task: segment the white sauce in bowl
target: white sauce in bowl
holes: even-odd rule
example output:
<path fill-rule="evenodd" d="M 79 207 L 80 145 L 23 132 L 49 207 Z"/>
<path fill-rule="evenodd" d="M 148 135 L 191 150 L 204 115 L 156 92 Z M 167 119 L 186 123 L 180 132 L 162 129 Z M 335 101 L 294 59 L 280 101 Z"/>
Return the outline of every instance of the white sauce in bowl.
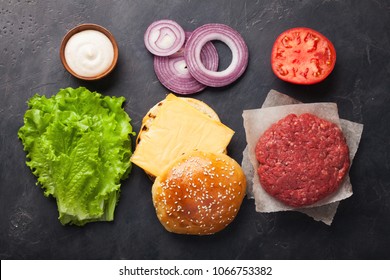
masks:
<path fill-rule="evenodd" d="M 94 30 L 83 30 L 70 37 L 66 44 L 64 54 L 66 62 L 71 70 L 75 72 L 77 75 L 85 77 L 93 77 L 98 76 L 106 72 L 112 65 L 114 58 L 114 47 L 109 38 L 101 32 Z"/>

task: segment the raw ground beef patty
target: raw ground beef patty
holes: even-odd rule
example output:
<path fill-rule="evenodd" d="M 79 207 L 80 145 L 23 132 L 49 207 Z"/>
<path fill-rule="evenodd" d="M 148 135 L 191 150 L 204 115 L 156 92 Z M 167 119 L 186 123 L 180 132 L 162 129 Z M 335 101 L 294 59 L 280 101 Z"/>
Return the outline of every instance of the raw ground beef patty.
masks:
<path fill-rule="evenodd" d="M 299 115 L 291 114 L 272 125 L 259 139 L 255 151 L 259 165 L 258 172 L 261 185 L 267 193 L 286 204 L 295 207 L 300 207 L 310 205 L 333 193 L 339 186 L 348 171 L 350 163 L 349 150 L 342 132 L 335 124 L 310 114 Z"/>

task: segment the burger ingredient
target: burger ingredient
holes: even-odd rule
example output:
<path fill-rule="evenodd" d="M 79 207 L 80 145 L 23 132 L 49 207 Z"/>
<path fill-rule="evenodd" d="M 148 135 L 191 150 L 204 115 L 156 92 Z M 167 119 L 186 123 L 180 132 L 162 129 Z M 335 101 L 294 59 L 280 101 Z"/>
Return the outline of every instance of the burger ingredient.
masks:
<path fill-rule="evenodd" d="M 114 58 L 114 47 L 109 38 L 104 34 L 96 30 L 85 30 L 77 33 L 70 37 L 66 44 L 64 52 L 66 63 L 77 75 L 88 78 L 98 76 L 106 72 L 112 65 Z"/>
<path fill-rule="evenodd" d="M 169 20 L 161 20 L 151 24 L 146 31 L 144 37 L 145 45 L 150 52 L 156 55 L 154 62 L 155 71 L 158 78 L 163 85 L 174 92 L 180 94 L 191 94 L 199 92 L 207 86 L 220 87 L 230 84 L 239 78 L 245 72 L 248 62 L 248 49 L 245 42 L 242 37 L 237 31 L 226 25 L 222 24 L 206 24 L 198 28 L 188 37 L 189 31 L 186 35 L 182 28 L 176 22 Z M 232 53 L 232 60 L 229 66 L 222 71 L 218 71 L 218 53 L 210 41 L 219 40 L 226 44 L 230 49 Z M 184 37 L 188 41 L 184 44 Z"/>
<path fill-rule="evenodd" d="M 303 27 L 288 29 L 278 36 L 272 48 L 271 61 L 273 72 L 281 79 L 285 81 L 297 84 L 314 84 L 322 81 L 331 73 L 334 68 L 336 60 L 336 52 L 332 42 L 322 34 L 312 29 Z"/>
<path fill-rule="evenodd" d="M 348 147 L 342 132 L 334 123 L 319 118 L 312 114 L 303 114 L 298 116 L 294 114 L 290 114 L 272 125 L 259 139 L 255 149 L 256 157 L 259 162 L 258 172 L 261 185 L 269 194 L 286 204 L 295 207 L 300 207 L 313 204 L 332 193 L 337 189 L 347 173 L 349 168 L 349 154 Z"/>
<path fill-rule="evenodd" d="M 169 94 L 161 105 L 158 113 L 146 131 L 142 132 L 142 139 L 137 145 L 134 153 L 131 158 L 132 162 L 139 166 L 152 176 L 156 177 L 160 175 L 163 169 L 173 160 L 185 153 L 197 150 L 208 152 L 220 153 L 224 152 L 234 133 L 235 132 L 220 122 L 211 118 L 207 115 L 191 106 L 188 102 L 184 101 L 172 94 Z"/>
<path fill-rule="evenodd" d="M 168 56 L 173 54 L 177 52 L 183 46 L 185 39 L 185 33 L 183 29 L 179 24 L 174 21 L 170 20 L 158 20 L 160 21 L 153 22 L 147 29 L 144 35 L 144 42 L 146 47 L 152 54 L 160 56 Z"/>
<path fill-rule="evenodd" d="M 195 151 L 178 158 L 171 162 L 153 184 L 152 190 L 153 202 L 156 209 L 157 216 L 161 223 L 168 231 L 181 234 L 190 234 L 203 235 L 215 233 L 223 229 L 234 220 L 240 208 L 243 199 L 245 195 L 246 185 L 246 180 L 240 165 L 227 155 Z"/>
<path fill-rule="evenodd" d="M 268 194 L 262 187 L 259 182 L 259 177 L 256 171 L 259 165 L 255 155 L 255 148 L 260 136 L 268 128 L 274 123 L 290 114 L 297 114 L 310 113 L 335 124 L 342 129 L 349 151 L 349 155 L 351 164 L 358 149 L 363 129 L 363 125 L 342 119 L 339 119 L 337 107 L 335 103 L 329 103 L 303 104 L 299 101 L 274 90 L 270 90 L 260 109 L 244 110 L 243 115 L 247 146 L 243 153 L 242 167 L 247 177 L 247 194 L 249 198 L 254 198 L 257 212 L 266 213 L 284 211 L 295 211 L 304 213 L 316 220 L 331 225 L 339 204 L 353 194 L 352 187 L 348 173 L 345 177 L 337 191 L 331 195 L 312 205 L 300 208 L 288 206 Z"/>
<path fill-rule="evenodd" d="M 242 37 L 237 31 L 226 25 L 214 23 L 215 24 L 206 24 L 194 30 L 187 42 L 184 54 L 189 71 L 193 77 L 201 83 L 208 86 L 215 87 L 220 87 L 225 86 L 235 81 L 243 74 L 246 69 L 248 61 L 248 49 L 245 42 Z M 202 63 L 200 54 L 203 47 L 206 43 L 213 40 L 219 40 L 226 44 L 230 49 L 232 53 L 232 60 L 230 64 L 226 69 L 219 72 L 207 69 Z"/>
<path fill-rule="evenodd" d="M 70 88 L 63 89 L 50 98 L 36 94 L 28 102 L 29 108 L 24 115 L 24 124 L 17 133 L 22 142 L 28 158 L 27 163 L 43 188 L 45 196 L 52 196 L 56 198 L 59 214 L 59 219 L 62 224 L 70 224 L 83 225 L 88 222 L 99 221 L 112 221 L 114 217 L 114 210 L 119 197 L 120 185 L 120 180 L 126 178 L 130 171 L 131 141 L 129 135 L 133 133 L 129 117 L 122 107 L 125 98 L 103 96 L 96 92 L 91 92 L 85 88 L 81 87 L 76 89 Z"/>
<path fill-rule="evenodd" d="M 193 94 L 202 91 L 206 86 L 198 82 L 189 72 L 184 57 L 184 51 L 186 44 L 184 42 L 184 46 L 176 53 L 170 56 L 154 56 L 154 70 L 159 80 L 165 87 L 174 92 L 180 94 Z M 203 47 L 200 54 L 202 63 L 207 69 L 214 71 L 218 69 L 218 54 L 216 49 L 212 43 L 208 42 Z M 186 40 L 190 36 L 191 32 L 185 32 Z"/>

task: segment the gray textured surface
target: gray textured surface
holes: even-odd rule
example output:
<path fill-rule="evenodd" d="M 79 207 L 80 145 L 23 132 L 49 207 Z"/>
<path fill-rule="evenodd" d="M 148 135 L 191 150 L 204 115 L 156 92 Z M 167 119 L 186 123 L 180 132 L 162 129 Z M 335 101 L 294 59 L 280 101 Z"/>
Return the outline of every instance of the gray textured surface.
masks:
<path fill-rule="evenodd" d="M 0 259 L 197 259 L 201 258 L 214 259 L 254 258 L 261 259 L 331 259 L 390 258 L 390 164 L 389 160 L 390 84 L 390 3 L 386 1 L 215 1 L 141 1 L 5 1 L 0 1 Z M 33 176 L 25 164 L 25 154 L 16 133 L 22 124 L 27 100 L 35 93 L 53 95 L 59 88 L 82 85 L 107 95 L 125 96 L 127 100 L 125 109 L 131 115 L 134 128 L 138 131 L 142 117 L 150 107 L 163 98 L 167 92 L 155 78 L 152 57 L 143 46 L 143 32 L 152 21 L 168 17 L 181 24 L 185 30 L 192 30 L 205 23 L 216 22 L 227 24 L 239 31 L 247 42 L 251 58 L 246 72 L 235 84 L 219 89 L 208 89 L 195 96 L 212 106 L 223 121 L 237 132 L 229 148 L 230 155 L 240 162 L 245 143 L 241 114 L 244 109 L 259 107 L 271 87 L 305 102 L 338 102 L 340 117 L 365 124 L 360 147 L 350 173 L 355 195 L 341 204 L 332 226 L 328 227 L 299 213 L 260 214 L 255 212 L 252 200 L 245 200 L 237 219 L 225 230 L 213 236 L 199 237 L 174 235 L 165 231 L 155 216 L 150 193 L 151 183 L 140 169 L 135 167 L 129 179 L 123 182 L 122 193 L 114 223 L 94 223 L 81 228 L 70 226 L 64 227 L 58 222 L 55 201 L 44 197 Z M 311 86 L 300 86 L 284 83 L 275 77 L 269 64 L 271 48 L 277 35 L 286 29 L 297 26 L 308 26 L 321 32 L 334 42 L 337 53 L 336 68 L 325 82 Z M 69 75 L 61 65 L 58 52 L 62 37 L 71 27 L 84 22 L 101 24 L 113 33 L 119 44 L 119 64 L 109 77 L 97 82 L 80 81 Z M 229 57 L 228 51 L 220 45 L 221 57 Z"/>

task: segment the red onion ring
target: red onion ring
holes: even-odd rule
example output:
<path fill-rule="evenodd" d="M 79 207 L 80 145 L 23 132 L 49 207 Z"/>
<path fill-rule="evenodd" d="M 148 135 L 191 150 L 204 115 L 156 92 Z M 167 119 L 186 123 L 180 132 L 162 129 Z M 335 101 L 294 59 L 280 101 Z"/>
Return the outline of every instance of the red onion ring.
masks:
<path fill-rule="evenodd" d="M 239 78 L 245 72 L 248 62 L 248 49 L 246 43 L 238 32 L 227 25 L 221 24 L 206 24 L 194 30 L 187 42 L 184 55 L 190 74 L 202 84 L 213 87 L 221 87 L 230 84 Z M 203 64 L 201 60 L 200 55 L 203 46 L 208 42 L 214 40 L 219 40 L 226 44 L 230 49 L 232 53 L 232 60 L 229 66 L 224 71 L 218 71 L 208 70 Z"/>
<path fill-rule="evenodd" d="M 153 22 L 147 29 L 144 35 L 144 42 L 146 47 L 152 54 L 160 56 L 168 56 L 173 54 L 179 50 L 183 46 L 185 39 L 185 34 L 183 28 L 179 24 L 174 21 L 170 20 L 158 20 L 160 21 Z"/>
<path fill-rule="evenodd" d="M 199 92 L 206 88 L 206 85 L 200 83 L 195 79 L 192 76 L 189 72 L 184 57 L 184 52 L 186 45 L 184 42 L 184 47 L 174 54 L 168 57 L 154 56 L 154 69 L 158 79 L 168 89 L 178 94 L 191 94 Z M 200 54 L 200 58 L 205 68 L 215 72 L 218 68 L 218 53 L 215 47 L 211 42 L 207 42 L 202 49 Z M 192 32 L 185 32 L 186 38 L 187 40 Z"/>

